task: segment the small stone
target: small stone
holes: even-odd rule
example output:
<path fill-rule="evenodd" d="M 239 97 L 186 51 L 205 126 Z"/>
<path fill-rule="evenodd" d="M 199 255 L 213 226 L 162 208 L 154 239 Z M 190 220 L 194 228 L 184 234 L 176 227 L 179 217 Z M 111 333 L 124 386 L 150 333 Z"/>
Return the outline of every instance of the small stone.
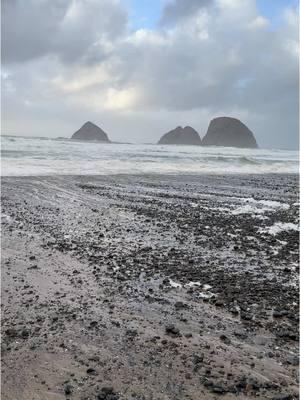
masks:
<path fill-rule="evenodd" d="M 221 300 L 216 300 L 214 304 L 216 305 L 214 306 L 220 307 L 224 306 L 224 302 Z"/>
<path fill-rule="evenodd" d="M 193 357 L 193 363 L 196 364 L 202 363 L 204 359 L 204 355 L 202 353 L 200 356 L 196 354 L 194 354 Z"/>
<path fill-rule="evenodd" d="M 218 394 L 223 394 L 229 391 L 228 390 L 225 386 L 222 386 L 224 385 L 217 383 L 219 384 L 212 384 L 211 389 L 212 392 Z"/>
<path fill-rule="evenodd" d="M 177 301 L 174 306 L 175 306 L 176 309 L 182 309 L 187 308 L 187 305 L 181 301 Z"/>
<path fill-rule="evenodd" d="M 89 367 L 86 371 L 87 374 L 92 375 L 96 375 L 96 370 L 93 368 Z"/>
<path fill-rule="evenodd" d="M 287 267 L 286 266 L 283 270 L 284 273 L 290 274 L 291 273 L 291 269 Z"/>
<path fill-rule="evenodd" d="M 28 338 L 30 333 L 29 330 L 25 329 L 24 328 L 21 332 L 20 336 L 24 339 L 27 339 Z"/>
<path fill-rule="evenodd" d="M 226 335 L 222 334 L 221 333 L 220 338 L 224 343 L 228 345 L 231 344 L 231 341 Z"/>
<path fill-rule="evenodd" d="M 254 318 L 253 317 L 250 313 L 242 312 L 241 312 L 240 316 L 242 320 L 249 321 L 250 321 Z"/>
<path fill-rule="evenodd" d="M 288 356 L 286 362 L 291 365 L 294 366 L 298 366 L 299 364 L 299 357 L 297 356 Z"/>
<path fill-rule="evenodd" d="M 33 269 L 37 269 L 38 267 L 36 264 L 34 265 L 30 266 L 26 269 L 30 270 Z"/>
<path fill-rule="evenodd" d="M 283 317 L 283 316 L 282 312 L 274 310 L 273 313 L 273 318 L 279 318 Z"/>
<path fill-rule="evenodd" d="M 165 329 L 166 330 L 166 334 L 173 336 L 180 336 L 181 334 L 180 335 L 180 331 L 179 329 L 174 326 L 176 325 L 171 324 L 169 325 L 167 325 Z"/>
<path fill-rule="evenodd" d="M 13 338 L 18 336 L 17 330 L 14 328 L 9 328 L 5 330 L 5 334 L 9 337 Z"/>
<path fill-rule="evenodd" d="M 119 398 L 119 396 L 117 395 L 112 387 L 103 387 L 100 392 L 97 396 L 97 400 L 118 400 Z"/>
<path fill-rule="evenodd" d="M 244 340 L 247 338 L 247 333 L 242 331 L 234 331 L 233 334 L 238 338 Z"/>
<path fill-rule="evenodd" d="M 282 328 L 277 332 L 277 336 L 283 339 L 287 340 L 291 340 L 296 341 L 297 339 L 297 333 L 293 331 L 289 328 Z"/>
<path fill-rule="evenodd" d="M 273 400 L 292 400 L 293 398 L 293 396 L 289 394 L 279 394 L 275 395 L 272 399 Z"/>
<path fill-rule="evenodd" d="M 72 389 L 73 389 L 72 385 L 68 384 L 67 383 L 64 387 L 64 391 L 65 395 L 70 395 L 72 393 Z"/>

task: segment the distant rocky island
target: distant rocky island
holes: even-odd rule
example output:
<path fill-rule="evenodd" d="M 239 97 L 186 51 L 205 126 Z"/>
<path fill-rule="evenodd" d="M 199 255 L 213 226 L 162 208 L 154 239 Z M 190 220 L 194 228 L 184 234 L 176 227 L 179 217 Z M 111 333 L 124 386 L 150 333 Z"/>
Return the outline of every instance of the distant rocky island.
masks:
<path fill-rule="evenodd" d="M 258 148 L 256 140 L 253 133 L 249 129 L 248 127 L 239 120 L 235 118 L 227 117 L 219 117 L 212 120 L 209 125 L 207 132 L 202 141 L 202 146 L 223 146 L 227 147 L 250 148 Z"/>
<path fill-rule="evenodd" d="M 89 121 L 88 121 L 78 130 L 73 134 L 71 138 L 72 140 L 89 141 L 95 141 L 99 142 L 110 143 L 110 141 L 106 132 L 105 132 L 99 127 L 93 123 Z"/>
<path fill-rule="evenodd" d="M 180 145 L 191 145 L 214 146 L 234 147 L 241 148 L 258 148 L 257 142 L 253 134 L 248 127 L 239 120 L 231 117 L 219 117 L 210 121 L 210 122 L 207 132 L 202 141 L 197 131 L 188 125 L 184 129 L 180 126 L 163 135 L 157 144 Z"/>
<path fill-rule="evenodd" d="M 183 128 L 179 125 L 178 127 L 164 134 L 158 142 L 158 144 L 165 144 L 188 145 L 201 145 L 201 139 L 197 131 L 191 127 L 187 126 Z"/>
<path fill-rule="evenodd" d="M 190 126 L 183 127 L 179 126 L 163 135 L 157 143 L 161 145 L 186 145 L 209 146 L 218 146 L 244 148 L 258 148 L 258 146 L 254 135 L 249 128 L 238 119 L 230 117 L 219 117 L 211 120 L 206 134 L 202 140 L 198 132 Z M 78 130 L 71 137 L 72 140 L 88 141 L 95 141 L 105 143 L 111 143 L 106 132 L 92 122 L 88 121 Z"/>

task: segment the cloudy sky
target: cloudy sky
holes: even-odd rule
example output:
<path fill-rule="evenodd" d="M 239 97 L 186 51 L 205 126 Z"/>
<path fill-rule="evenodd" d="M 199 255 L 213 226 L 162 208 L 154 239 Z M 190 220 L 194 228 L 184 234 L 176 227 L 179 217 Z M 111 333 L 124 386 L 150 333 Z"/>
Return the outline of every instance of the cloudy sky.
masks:
<path fill-rule="evenodd" d="M 296 148 L 298 144 L 298 1 L 294 0 L 2 0 L 2 131 L 7 134 L 48 136 L 69 136 L 87 120 L 93 121 L 107 132 L 113 141 L 155 142 L 165 132 L 179 125 L 192 125 L 203 137 L 211 118 L 224 115 L 240 118 L 255 134 L 261 147 L 284 148 Z"/>

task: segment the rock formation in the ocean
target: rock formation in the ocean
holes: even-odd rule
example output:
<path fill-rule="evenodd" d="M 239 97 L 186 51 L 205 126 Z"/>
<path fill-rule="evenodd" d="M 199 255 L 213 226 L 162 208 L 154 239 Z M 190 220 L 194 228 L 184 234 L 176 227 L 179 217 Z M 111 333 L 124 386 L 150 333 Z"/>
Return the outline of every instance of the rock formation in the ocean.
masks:
<path fill-rule="evenodd" d="M 88 121 L 77 131 L 72 135 L 71 139 L 75 140 L 90 141 L 97 141 L 101 142 L 110 143 L 110 141 L 107 134 L 100 128 L 96 125 L 89 121 Z"/>
<path fill-rule="evenodd" d="M 162 136 L 158 143 L 159 144 L 166 144 L 187 145 L 201 145 L 201 139 L 197 131 L 192 128 L 193 127 L 187 126 L 184 129 L 180 126 L 170 131 Z"/>
<path fill-rule="evenodd" d="M 217 146 L 222 146 L 244 148 L 258 148 L 256 140 L 252 132 L 239 120 L 235 118 L 227 117 L 219 117 L 212 120 L 209 125 L 207 132 L 202 141 L 202 146 L 208 146 L 212 145 Z"/>

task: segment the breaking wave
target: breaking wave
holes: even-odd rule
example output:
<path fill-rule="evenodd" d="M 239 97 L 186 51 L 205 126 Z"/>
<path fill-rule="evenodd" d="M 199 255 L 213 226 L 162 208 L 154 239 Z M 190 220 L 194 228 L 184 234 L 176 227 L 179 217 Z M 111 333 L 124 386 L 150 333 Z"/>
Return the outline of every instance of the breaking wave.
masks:
<path fill-rule="evenodd" d="M 38 138 L 28 137 L 16 137 L 3 136 L 1 140 L 2 148 L 1 153 L 2 157 L 1 166 L 3 176 L 8 175 L 20 176 L 27 175 L 54 175 L 117 174 L 121 173 L 132 174 L 237 174 L 298 173 L 298 152 L 284 150 L 244 149 L 217 147 L 149 145 L 150 144 L 110 144 L 75 142 L 67 139 Z"/>

